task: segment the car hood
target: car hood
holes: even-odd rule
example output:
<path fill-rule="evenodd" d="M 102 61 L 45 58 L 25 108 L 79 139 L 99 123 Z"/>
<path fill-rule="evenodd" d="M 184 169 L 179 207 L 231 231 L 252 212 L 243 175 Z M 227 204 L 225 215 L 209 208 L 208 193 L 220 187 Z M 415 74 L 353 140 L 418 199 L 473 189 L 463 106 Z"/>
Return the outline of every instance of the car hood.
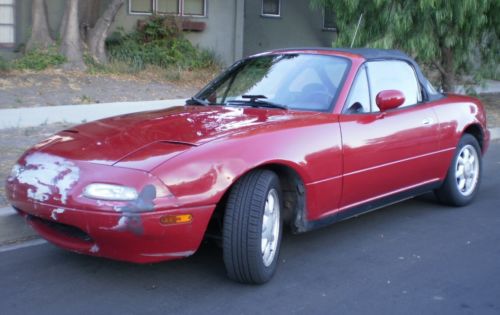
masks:
<path fill-rule="evenodd" d="M 113 165 L 148 170 L 173 157 L 189 149 L 233 133 L 239 132 L 265 124 L 302 118 L 306 116 L 316 115 L 318 113 L 290 111 L 274 109 L 210 106 L 180 106 L 162 110 L 136 113 L 113 117 L 81 125 L 62 131 L 37 145 L 35 149 L 44 152 L 69 159 L 108 165 Z"/>

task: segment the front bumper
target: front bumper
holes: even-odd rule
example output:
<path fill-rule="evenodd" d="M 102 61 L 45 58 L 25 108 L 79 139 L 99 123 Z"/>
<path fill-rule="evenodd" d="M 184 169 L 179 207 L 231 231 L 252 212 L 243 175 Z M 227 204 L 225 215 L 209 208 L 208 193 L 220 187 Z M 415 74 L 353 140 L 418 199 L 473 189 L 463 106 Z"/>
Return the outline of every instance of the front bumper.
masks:
<path fill-rule="evenodd" d="M 13 201 L 13 205 L 18 211 L 41 236 L 50 242 L 62 248 L 84 254 L 137 263 L 146 263 L 177 259 L 192 255 L 198 248 L 204 236 L 208 223 L 215 208 L 215 205 L 204 206 L 181 209 L 175 209 L 136 213 L 131 216 L 120 212 L 82 210 L 57 206 L 36 202 L 27 202 Z M 177 215 L 179 214 L 191 214 L 193 220 L 189 223 L 163 225 L 159 219 L 166 215 Z"/>

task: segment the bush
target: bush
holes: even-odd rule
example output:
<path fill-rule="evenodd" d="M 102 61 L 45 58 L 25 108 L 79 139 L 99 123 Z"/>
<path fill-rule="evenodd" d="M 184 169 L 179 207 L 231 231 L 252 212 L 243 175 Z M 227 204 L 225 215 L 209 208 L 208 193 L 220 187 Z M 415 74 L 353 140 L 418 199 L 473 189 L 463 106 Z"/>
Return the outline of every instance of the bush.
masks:
<path fill-rule="evenodd" d="M 10 66 L 8 62 L 0 56 L 0 72 L 5 72 L 9 70 L 10 68 Z"/>
<path fill-rule="evenodd" d="M 158 66 L 165 69 L 174 67 L 184 69 L 195 69 L 213 67 L 218 65 L 214 57 L 210 52 L 194 47 L 188 40 L 184 38 L 174 19 L 167 17 L 159 17 L 153 16 L 138 26 L 136 30 L 130 33 L 126 34 L 121 30 L 117 33 L 107 42 L 107 46 L 111 62 L 125 62 L 135 71 L 143 70 L 148 65 Z"/>
<path fill-rule="evenodd" d="M 51 47 L 46 50 L 40 50 L 36 49 L 25 53 L 22 57 L 13 61 L 12 64 L 13 68 L 21 70 L 34 70 L 38 71 L 43 70 L 49 67 L 55 67 L 61 65 L 66 61 L 65 57 L 58 53 L 57 47 Z"/>

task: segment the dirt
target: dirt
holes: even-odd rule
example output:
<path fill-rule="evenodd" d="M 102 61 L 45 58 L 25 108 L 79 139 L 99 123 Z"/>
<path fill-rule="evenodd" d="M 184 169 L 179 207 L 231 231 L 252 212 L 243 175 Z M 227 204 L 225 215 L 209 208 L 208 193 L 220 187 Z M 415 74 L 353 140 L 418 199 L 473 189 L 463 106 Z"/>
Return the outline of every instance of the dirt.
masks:
<path fill-rule="evenodd" d="M 161 77 L 153 68 L 150 72 L 145 72 L 135 75 L 90 74 L 79 72 L 70 73 L 55 69 L 40 72 L 16 71 L 4 73 L 0 73 L 0 109 L 7 108 L 78 104 L 101 103 L 124 101 L 141 101 L 186 98 L 194 95 L 214 74 L 201 71 L 200 74 L 193 72 L 179 73 L 179 80 L 171 81 Z"/>

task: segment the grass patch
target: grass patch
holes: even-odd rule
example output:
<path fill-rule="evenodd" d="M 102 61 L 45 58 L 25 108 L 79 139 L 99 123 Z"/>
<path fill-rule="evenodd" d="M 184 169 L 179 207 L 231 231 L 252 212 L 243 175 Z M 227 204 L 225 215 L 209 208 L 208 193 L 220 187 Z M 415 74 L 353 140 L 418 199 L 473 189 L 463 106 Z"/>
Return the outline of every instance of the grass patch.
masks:
<path fill-rule="evenodd" d="M 46 69 L 50 67 L 56 67 L 61 65 L 67 60 L 63 55 L 59 54 L 56 45 L 45 50 L 41 50 L 37 49 L 30 51 L 26 52 L 23 56 L 15 60 L 11 63 L 12 68 L 20 70 L 31 70 L 40 71 Z"/>

